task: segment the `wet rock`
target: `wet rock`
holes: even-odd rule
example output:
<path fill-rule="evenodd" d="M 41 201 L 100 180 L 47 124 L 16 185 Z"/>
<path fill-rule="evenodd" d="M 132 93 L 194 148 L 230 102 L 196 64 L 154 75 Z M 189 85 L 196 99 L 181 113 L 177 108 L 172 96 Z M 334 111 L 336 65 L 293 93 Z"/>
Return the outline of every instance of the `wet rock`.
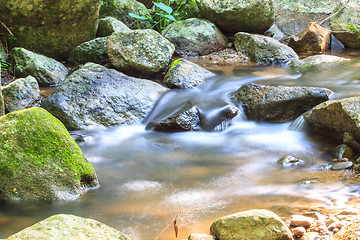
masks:
<path fill-rule="evenodd" d="M 324 28 L 315 22 L 310 22 L 306 28 L 301 32 L 299 34 L 292 37 L 287 45 L 292 48 L 298 53 L 314 53 L 325 52 L 330 46 L 330 31 Z"/>
<path fill-rule="evenodd" d="M 353 164 L 351 161 L 345 161 L 343 162 L 337 162 L 330 167 L 331 170 L 335 171 L 339 171 L 352 168 Z"/>
<path fill-rule="evenodd" d="M 17 79 L 9 84 L 2 88 L 2 92 L 4 99 L 6 112 L 11 112 L 20 110 L 32 106 L 40 100 L 41 96 L 39 85 L 35 78 L 31 76 L 27 76 L 29 77 Z"/>
<path fill-rule="evenodd" d="M 157 73 L 165 69 L 169 63 L 176 47 L 165 38 L 155 31 L 153 30 L 147 29 L 145 30 L 138 30 L 115 32 L 108 38 L 107 45 L 107 51 L 109 60 L 112 65 L 119 70 L 129 72 L 133 71 L 151 75 L 152 74 Z"/>
<path fill-rule="evenodd" d="M 227 39 L 214 24 L 208 21 L 203 19 L 191 18 L 174 23 L 170 24 L 167 28 L 162 31 L 162 35 L 164 36 L 175 45 L 175 52 L 183 57 L 195 56 L 204 55 L 226 48 Z"/>
<path fill-rule="evenodd" d="M 122 22 L 120 21 L 115 18 L 111 17 L 104 17 L 106 18 L 102 18 L 99 20 L 98 27 L 97 36 L 100 37 L 105 37 L 110 35 L 114 32 L 129 30 L 131 29 Z"/>
<path fill-rule="evenodd" d="M 306 233 L 306 229 L 303 227 L 297 227 L 293 229 L 292 230 L 293 236 L 297 238 L 299 238 L 303 237 Z"/>
<path fill-rule="evenodd" d="M 192 88 L 197 86 L 201 84 L 205 79 L 216 75 L 202 67 L 185 59 L 179 59 L 172 62 L 170 67 L 165 76 L 163 81 L 168 87 L 173 88 Z"/>
<path fill-rule="evenodd" d="M 360 48 L 360 40 L 359 42 L 360 34 L 360 30 L 359 32 L 360 26 L 360 2 L 354 0 L 350 0 L 345 6 L 344 3 L 340 2 L 339 6 L 334 9 L 333 12 L 334 14 L 337 13 L 335 16 L 330 19 L 331 30 L 335 37 L 343 43 L 346 47 L 355 48 Z"/>
<path fill-rule="evenodd" d="M 286 45 L 281 43 L 277 40 L 270 37 L 255 34 L 251 34 L 243 32 L 239 32 L 235 34 L 235 49 L 243 53 L 249 57 L 251 61 L 258 63 L 266 63 L 277 64 L 286 63 L 298 59 L 298 56 L 294 50 Z"/>
<path fill-rule="evenodd" d="M 69 63 L 76 65 L 84 64 L 88 62 L 91 62 L 101 64 L 105 64 L 108 62 L 107 51 L 107 41 L 108 37 L 99 37 L 101 38 L 96 38 L 87 42 L 85 42 L 76 47 L 70 54 L 69 58 L 68 59 Z"/>
<path fill-rule="evenodd" d="M 301 72 L 305 72 L 312 71 L 318 69 L 323 69 L 330 68 L 337 65 L 341 63 L 345 63 L 351 60 L 344 58 L 331 55 L 314 55 L 316 56 L 311 56 L 304 59 L 296 60 L 291 62 L 290 67 L 296 71 Z"/>
<path fill-rule="evenodd" d="M 9 200 L 35 200 L 72 199 L 77 198 L 84 190 L 98 185 L 97 179 L 94 168 L 86 159 L 80 149 L 61 122 L 42 108 L 31 108 L 29 109 L 12 112 L 0 118 L 0 141 L 1 147 L 0 152 L 1 156 L 0 163 L 0 199 Z"/>
<path fill-rule="evenodd" d="M 333 154 L 337 159 L 342 160 L 344 158 L 349 159 L 353 159 L 355 157 L 355 153 L 353 149 L 349 146 L 345 144 L 342 144 L 338 146 L 333 150 Z"/>
<path fill-rule="evenodd" d="M 83 67 L 66 78 L 64 82 L 42 103 L 42 106 L 63 122 L 68 129 L 75 130 L 85 129 L 90 125 L 110 126 L 136 123 L 143 119 L 151 109 L 160 93 L 167 89 L 156 83 L 149 80 L 133 78 L 112 69 L 108 69 L 100 65 L 92 63 L 87 63 Z"/>
<path fill-rule="evenodd" d="M 26 77 L 30 75 L 34 77 L 38 81 L 39 85 L 46 86 L 53 85 L 57 85 L 64 80 L 68 72 L 67 68 L 59 62 L 53 59 L 27 50 L 23 48 L 13 48 L 10 54 L 10 60 L 14 69 L 16 76 L 21 77 Z"/>
<path fill-rule="evenodd" d="M 300 215 L 292 215 L 290 221 L 290 226 L 297 227 L 303 227 L 307 228 L 308 227 L 312 224 L 314 223 L 315 219 L 313 218 L 307 217 Z"/>
<path fill-rule="evenodd" d="M 265 210 L 256 210 L 258 209 L 241 212 L 220 218 L 214 222 L 211 226 L 210 231 L 215 235 L 216 239 L 224 240 L 246 239 L 251 240 L 278 240 L 293 239 L 290 231 L 286 225 L 281 219 L 281 218 L 272 212 Z"/>
<path fill-rule="evenodd" d="M 32 239 L 57 239 L 68 240 L 81 238 L 82 239 L 101 239 L 116 240 L 114 239 L 123 240 L 129 240 L 129 238 L 125 235 L 119 231 L 102 223 L 92 219 L 88 218 L 84 218 L 72 215 L 66 214 L 57 214 L 59 215 L 54 215 L 35 224 L 9 237 L 9 240 Z"/>
<path fill-rule="evenodd" d="M 294 120 L 300 115 L 318 104 L 327 100 L 332 92 L 329 89 L 312 87 L 300 87 L 268 86 L 256 84 L 245 84 L 232 95 L 232 100 L 236 103 L 241 104 L 247 117 L 251 120 L 274 122 L 286 122 Z"/>
<path fill-rule="evenodd" d="M 291 167 L 295 166 L 302 165 L 304 164 L 304 160 L 299 159 L 294 157 L 290 155 L 287 155 L 278 160 L 278 163 L 285 167 Z"/>
<path fill-rule="evenodd" d="M 356 140 L 352 134 L 348 132 L 345 132 L 343 138 L 343 143 L 349 146 L 355 150 L 355 151 L 360 152 L 360 145 Z"/>
<path fill-rule="evenodd" d="M 256 0 L 245 1 L 229 0 L 231 1 L 219 0 L 199 0 L 197 3 L 200 10 L 204 17 L 215 23 L 218 26 L 226 31 L 235 33 L 240 31 L 247 32 L 263 33 L 270 28 L 274 21 L 274 15 L 273 0 L 256 1 Z"/>
<path fill-rule="evenodd" d="M 132 29 L 145 28 L 150 27 L 148 20 L 137 19 L 130 16 L 129 17 L 129 13 L 137 14 L 142 17 L 149 17 L 149 12 L 145 6 L 141 3 L 135 0 L 102 0 L 100 8 L 100 18 L 108 17 L 112 17 L 117 19 L 124 23 L 127 26 Z"/>
<path fill-rule="evenodd" d="M 198 108 L 198 113 L 200 121 L 200 126 L 202 130 L 209 131 L 215 130 L 220 131 L 224 130 L 231 119 L 238 115 L 238 114 L 240 110 L 236 107 L 231 104 L 226 104 L 223 106 L 219 106 L 218 108 L 212 109 L 204 109 Z"/>
<path fill-rule="evenodd" d="M 101 0 L 78 0 L 50 1 L 46 0 L 30 1 L 6 0 L 0 0 L 0 20 L 10 28 L 17 40 L 10 40 L 12 47 L 19 46 L 56 59 L 66 59 L 73 48 L 85 41 L 88 41 L 94 38 L 97 30 L 99 8 Z"/>
<path fill-rule="evenodd" d="M 215 236 L 211 235 L 203 234 L 192 233 L 188 238 L 188 240 L 215 240 Z"/>

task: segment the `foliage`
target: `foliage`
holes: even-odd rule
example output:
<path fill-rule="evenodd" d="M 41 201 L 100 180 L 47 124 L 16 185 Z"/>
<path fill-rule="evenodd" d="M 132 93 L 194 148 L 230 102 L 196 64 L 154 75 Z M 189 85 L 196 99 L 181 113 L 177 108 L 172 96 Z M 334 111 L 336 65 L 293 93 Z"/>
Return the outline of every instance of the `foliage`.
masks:
<path fill-rule="evenodd" d="M 348 29 L 352 32 L 356 32 L 358 35 L 359 41 L 360 39 L 360 30 L 353 25 L 354 24 L 351 24 L 347 25 L 343 26 L 343 27 Z"/>
<path fill-rule="evenodd" d="M 0 66 L 1 72 L 8 71 L 10 66 L 10 63 L 9 63 L 5 61 L 1 61 L 1 68 Z"/>

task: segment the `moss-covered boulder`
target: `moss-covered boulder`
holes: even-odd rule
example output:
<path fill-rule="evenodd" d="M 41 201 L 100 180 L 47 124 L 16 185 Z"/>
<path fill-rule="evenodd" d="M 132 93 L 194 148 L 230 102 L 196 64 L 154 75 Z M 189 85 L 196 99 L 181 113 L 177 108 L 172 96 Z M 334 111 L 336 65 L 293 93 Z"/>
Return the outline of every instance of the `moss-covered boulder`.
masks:
<path fill-rule="evenodd" d="M 0 199 L 11 200 L 41 200 L 64 199 L 72 199 L 78 197 L 81 192 L 91 187 L 96 187 L 98 183 L 94 168 L 86 159 L 80 149 L 61 122 L 42 108 L 33 108 L 10 113 L 0 118 L 0 189 Z"/>
<path fill-rule="evenodd" d="M 348 62 L 351 59 L 348 59 L 331 55 L 316 55 L 305 58 L 306 59 L 301 59 L 295 60 L 290 63 L 290 67 L 294 70 L 298 72 L 305 72 L 312 71 L 318 69 L 322 69 L 331 68 L 339 64 Z"/>
<path fill-rule="evenodd" d="M 175 50 L 175 46 L 168 40 L 155 31 L 150 29 L 146 29 L 144 30 L 138 30 L 115 32 L 108 38 L 107 45 L 107 52 L 110 63 L 118 70 L 128 72 L 140 72 L 146 75 L 149 75 L 160 72 L 167 67 Z"/>
<path fill-rule="evenodd" d="M 29 77 L 17 79 L 9 84 L 3 87 L 2 91 L 4 99 L 5 107 L 6 112 L 11 112 L 21 110 L 28 107 L 32 106 L 40 100 L 41 96 L 39 85 L 35 78 L 31 76 L 27 76 Z"/>
<path fill-rule="evenodd" d="M 96 35 L 99 10 L 101 0 L 70 0 L 56 1 L 42 0 L 32 1 L 28 0 L 24 1 L 12 0 L 0 0 L 0 20 L 9 27 L 17 39 L 14 43 L 15 46 L 20 46 L 56 59 L 65 59 L 73 48 L 85 41 L 91 40 Z"/>
<path fill-rule="evenodd" d="M 10 240 L 33 239 L 60 239 L 64 240 L 83 239 L 96 239 L 119 240 L 129 240 L 129 238 L 125 235 L 119 231 L 102 223 L 92 219 L 79 217 L 77 216 L 66 214 L 57 214 L 59 215 L 54 215 L 23 230 L 13 235 L 8 238 Z"/>
<path fill-rule="evenodd" d="M 128 27 L 122 22 L 115 18 L 111 17 L 104 17 L 106 18 L 102 18 L 99 20 L 98 27 L 97 36 L 100 37 L 105 37 L 110 35 L 114 32 L 116 32 L 126 30 L 130 30 L 130 28 Z"/>
<path fill-rule="evenodd" d="M 215 25 L 207 20 L 195 18 L 191 18 L 174 23 L 170 24 L 167 28 L 162 31 L 162 35 L 175 45 L 175 52 L 183 57 L 205 55 L 226 48 L 227 39 Z"/>
<path fill-rule="evenodd" d="M 107 38 L 109 37 L 99 37 L 101 38 L 96 38 L 87 42 L 85 42 L 76 47 L 70 54 L 70 55 L 68 59 L 69 62 L 76 65 L 83 64 L 90 62 L 101 64 L 105 64 L 108 62 L 107 51 Z"/>
<path fill-rule="evenodd" d="M 203 16 L 213 22 L 218 26 L 223 29 L 230 32 L 241 32 L 239 31 L 258 33 L 264 33 L 268 29 L 269 29 L 274 22 L 274 13 L 273 0 L 249 0 L 245 1 L 231 0 L 198 0 L 197 3 L 200 10 Z"/>
<path fill-rule="evenodd" d="M 53 59 L 40 54 L 29 51 L 24 48 L 13 48 L 10 54 L 10 61 L 14 69 L 16 76 L 21 77 L 26 77 L 30 75 L 34 77 L 38 81 L 39 85 L 46 86 L 53 85 L 57 85 L 64 80 L 68 72 L 67 68 L 61 63 Z"/>

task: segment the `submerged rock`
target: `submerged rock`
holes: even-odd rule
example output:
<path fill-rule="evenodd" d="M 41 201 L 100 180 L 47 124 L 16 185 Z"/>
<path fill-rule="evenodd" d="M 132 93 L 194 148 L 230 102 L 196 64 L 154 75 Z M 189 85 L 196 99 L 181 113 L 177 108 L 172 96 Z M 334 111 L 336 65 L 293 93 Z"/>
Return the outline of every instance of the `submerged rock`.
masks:
<path fill-rule="evenodd" d="M 17 79 L 9 84 L 3 87 L 2 91 L 4 99 L 6 112 L 11 112 L 20 110 L 32 106 L 40 100 L 41 96 L 39 85 L 35 78 L 31 76 L 27 76 L 29 77 Z"/>
<path fill-rule="evenodd" d="M 100 37 L 105 37 L 110 35 L 114 32 L 122 31 L 126 30 L 130 30 L 130 28 L 128 27 L 122 22 L 115 18 L 111 17 L 104 17 L 106 18 L 102 18 L 99 20 L 98 27 L 97 36 Z"/>
<path fill-rule="evenodd" d="M 215 235 L 217 240 L 235 240 L 239 239 L 254 240 L 293 240 L 292 235 L 289 229 L 279 216 L 274 213 L 267 210 L 260 210 L 256 209 L 238 213 L 220 218 L 214 222 L 211 226 L 210 231 Z"/>
<path fill-rule="evenodd" d="M 353 162 L 349 161 L 340 161 L 342 162 L 337 162 L 331 165 L 330 170 L 335 171 L 340 171 L 352 168 L 353 166 Z"/>
<path fill-rule="evenodd" d="M 63 122 L 68 129 L 75 130 L 85 129 L 90 125 L 110 126 L 136 123 L 143 119 L 151 109 L 160 93 L 167 89 L 152 81 L 130 77 L 113 69 L 108 69 L 100 65 L 92 63 L 88 63 L 67 77 L 63 83 L 42 103 L 42 106 Z"/>
<path fill-rule="evenodd" d="M 333 154 L 337 159 L 342 160 L 343 158 L 350 159 L 350 160 L 354 158 L 355 157 L 355 153 L 353 149 L 349 146 L 345 144 L 340 144 L 333 150 Z"/>
<path fill-rule="evenodd" d="M 21 77 L 26 77 L 30 75 L 34 77 L 38 81 L 39 85 L 46 86 L 53 85 L 57 85 L 64 80 L 68 72 L 67 68 L 61 63 L 53 59 L 27 50 L 23 48 L 15 48 L 11 50 L 10 56 L 11 62 L 15 72 L 16 76 Z"/>
<path fill-rule="evenodd" d="M 107 51 L 107 41 L 108 37 L 99 37 L 101 38 L 96 38 L 87 42 L 85 42 L 76 47 L 70 54 L 69 58 L 68 59 L 69 62 L 76 65 L 83 64 L 90 62 L 101 64 L 105 64 L 108 62 Z"/>
<path fill-rule="evenodd" d="M 125 235 L 119 231 L 102 223 L 92 219 L 79 217 L 77 216 L 66 214 L 57 214 L 59 215 L 54 215 L 31 226 L 13 235 L 8 238 L 9 240 L 32 239 L 60 239 L 65 240 L 80 239 L 89 239 L 126 240 L 130 239 Z"/>
<path fill-rule="evenodd" d="M 314 55 L 316 56 L 311 56 L 304 59 L 296 60 L 291 62 L 290 67 L 295 70 L 299 72 L 306 72 L 315 70 L 318 68 L 330 68 L 337 65 L 338 64 L 350 61 L 350 59 L 348 59 L 331 55 Z"/>
<path fill-rule="evenodd" d="M 214 24 L 206 20 L 202 19 L 195 18 L 191 18 L 170 24 L 167 28 L 162 31 L 162 35 L 163 35 L 171 42 L 175 45 L 175 52 L 183 57 L 195 56 L 204 55 L 226 48 L 227 39 Z"/>
<path fill-rule="evenodd" d="M 42 108 L 32 108 L 10 113 L 0 118 L 0 142 L 1 146 L 0 151 L 1 156 L 0 161 L 0 199 L 9 200 L 42 200 L 65 199 L 72 199 L 79 196 L 79 194 L 90 187 L 96 187 L 98 183 L 95 171 L 91 164 L 85 158 L 80 149 L 61 122 Z"/>

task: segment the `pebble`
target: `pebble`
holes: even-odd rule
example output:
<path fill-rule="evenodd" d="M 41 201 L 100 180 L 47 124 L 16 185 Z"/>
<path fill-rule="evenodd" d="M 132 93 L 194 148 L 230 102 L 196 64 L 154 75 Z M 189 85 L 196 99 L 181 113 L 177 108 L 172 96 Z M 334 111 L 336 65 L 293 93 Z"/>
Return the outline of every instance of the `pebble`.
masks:
<path fill-rule="evenodd" d="M 308 227 L 313 223 L 314 223 L 315 218 L 306 217 L 301 215 L 292 215 L 290 221 L 290 226 L 297 227 Z"/>
<path fill-rule="evenodd" d="M 306 234 L 306 229 L 303 227 L 297 227 L 293 229 L 292 232 L 294 237 L 299 238 L 300 238 Z"/>

